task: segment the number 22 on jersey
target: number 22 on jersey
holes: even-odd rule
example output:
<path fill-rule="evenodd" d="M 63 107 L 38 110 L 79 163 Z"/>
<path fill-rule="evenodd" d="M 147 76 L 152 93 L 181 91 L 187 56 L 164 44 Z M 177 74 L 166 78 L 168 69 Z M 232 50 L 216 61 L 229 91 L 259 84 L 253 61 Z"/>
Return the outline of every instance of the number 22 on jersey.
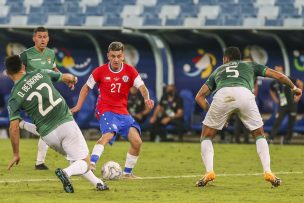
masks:
<path fill-rule="evenodd" d="M 49 102 L 51 105 L 45 108 L 42 107 L 44 107 L 43 102 L 43 98 L 41 94 L 37 91 L 32 92 L 27 98 L 27 99 L 25 100 L 30 101 L 36 96 L 38 100 L 38 107 L 39 113 L 43 116 L 44 116 L 48 113 L 57 105 L 62 101 L 62 98 L 58 98 L 58 99 L 54 101 L 53 94 L 51 87 L 46 83 L 42 83 L 35 89 L 38 90 L 42 90 L 43 88 L 47 88 L 48 92 L 48 96 Z"/>

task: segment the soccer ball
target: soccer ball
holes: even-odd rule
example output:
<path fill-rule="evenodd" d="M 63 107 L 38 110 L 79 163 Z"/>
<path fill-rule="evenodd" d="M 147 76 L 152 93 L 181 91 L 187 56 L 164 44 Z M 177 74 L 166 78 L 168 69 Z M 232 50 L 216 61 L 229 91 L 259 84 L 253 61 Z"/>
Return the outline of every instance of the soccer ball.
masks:
<path fill-rule="evenodd" d="M 103 166 L 101 171 L 102 177 L 105 180 L 115 180 L 120 178 L 122 174 L 122 169 L 120 165 L 116 162 L 112 161 L 107 161 Z"/>

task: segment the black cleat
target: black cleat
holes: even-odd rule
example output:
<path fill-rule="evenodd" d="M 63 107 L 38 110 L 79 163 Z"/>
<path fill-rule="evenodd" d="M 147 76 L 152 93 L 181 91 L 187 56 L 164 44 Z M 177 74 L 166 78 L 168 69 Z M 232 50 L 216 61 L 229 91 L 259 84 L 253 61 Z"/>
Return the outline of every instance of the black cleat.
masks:
<path fill-rule="evenodd" d="M 103 183 L 97 183 L 96 190 L 99 191 L 109 190 L 109 188 L 106 184 L 106 183 L 101 184 Z"/>
<path fill-rule="evenodd" d="M 74 190 L 72 185 L 69 179 L 66 174 L 62 169 L 58 168 L 55 171 L 56 176 L 59 178 L 63 185 L 64 190 L 68 193 L 74 193 Z"/>
<path fill-rule="evenodd" d="M 49 169 L 43 162 L 42 164 L 36 165 L 35 164 L 35 169 L 38 170 L 48 170 Z"/>

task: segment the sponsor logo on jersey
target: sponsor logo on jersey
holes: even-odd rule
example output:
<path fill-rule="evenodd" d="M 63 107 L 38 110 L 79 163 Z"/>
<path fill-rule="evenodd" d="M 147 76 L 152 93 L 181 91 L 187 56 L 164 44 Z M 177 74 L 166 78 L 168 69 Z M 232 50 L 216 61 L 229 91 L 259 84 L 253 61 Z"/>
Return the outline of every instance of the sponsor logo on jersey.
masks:
<path fill-rule="evenodd" d="M 118 77 L 115 77 L 114 80 L 117 81 L 121 78 Z"/>
<path fill-rule="evenodd" d="M 38 59 L 31 59 L 31 61 L 41 61 L 43 59 L 40 58 L 36 58 Z"/>
<path fill-rule="evenodd" d="M 125 74 L 122 78 L 122 79 L 125 83 L 129 81 L 129 77 L 126 75 Z"/>

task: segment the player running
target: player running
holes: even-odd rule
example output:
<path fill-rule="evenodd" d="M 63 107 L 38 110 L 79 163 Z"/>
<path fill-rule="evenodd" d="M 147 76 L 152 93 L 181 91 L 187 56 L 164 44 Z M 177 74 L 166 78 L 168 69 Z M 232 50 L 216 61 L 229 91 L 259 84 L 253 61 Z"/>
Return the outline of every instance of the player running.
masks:
<path fill-rule="evenodd" d="M 102 137 L 98 140 L 93 149 L 91 157 L 91 162 L 92 170 L 96 170 L 96 164 L 102 154 L 107 143 L 111 145 L 114 143 L 117 134 L 119 134 L 125 139 L 129 141 L 131 146 L 127 154 L 123 174 L 123 178 L 138 178 L 132 174 L 132 170 L 136 164 L 139 155 L 142 142 L 140 137 L 141 131 L 139 124 L 132 118 L 127 109 L 127 105 L 129 89 L 134 86 L 139 90 L 144 99 L 146 106 L 150 109 L 152 109 L 154 105 L 154 101 L 150 99 L 148 91 L 143 81 L 135 68 L 127 64 L 123 63 L 124 59 L 124 45 L 120 42 L 113 42 L 109 45 L 107 55 L 109 62 L 108 63 L 96 68 L 92 73 L 82 88 L 76 106 L 71 109 L 72 113 L 78 112 L 81 108 L 90 90 L 98 83 L 100 94 L 96 106 L 96 115 L 99 121 Z"/>
<path fill-rule="evenodd" d="M 230 47 L 225 50 L 223 60 L 224 64 L 216 69 L 210 76 L 204 85 L 200 89 L 195 98 L 200 107 L 207 111 L 207 114 L 203 122 L 203 127 L 201 135 L 201 151 L 202 159 L 206 169 L 206 173 L 204 177 L 195 184 L 199 187 L 203 187 L 210 181 L 215 180 L 215 173 L 213 167 L 213 160 L 214 152 L 212 143 L 212 139 L 216 134 L 218 130 L 222 130 L 228 119 L 232 113 L 236 113 L 244 124 L 251 132 L 256 141 L 257 152 L 260 158 L 263 167 L 264 175 L 264 179 L 272 184 L 273 187 L 278 187 L 282 181 L 271 172 L 270 163 L 269 147 L 264 134 L 262 119 L 255 101 L 255 97 L 253 93 L 254 81 L 257 76 L 262 76 L 276 79 L 291 89 L 295 96 L 295 100 L 297 101 L 301 98 L 302 90 L 296 87 L 289 78 L 281 73 L 254 62 L 246 62 L 240 61 L 241 57 L 240 50 L 236 47 Z M 205 98 L 212 92 L 214 93 L 213 101 L 211 107 Z"/>
<path fill-rule="evenodd" d="M 13 150 L 13 157 L 8 166 L 8 171 L 15 163 L 16 165 L 20 162 L 19 147 L 20 132 L 19 129 L 19 123 L 21 119 L 20 112 L 21 109 L 25 110 L 36 126 L 42 140 L 53 149 L 66 157 L 70 162 L 70 166 L 63 169 L 57 168 L 55 173 L 62 183 L 65 191 L 73 194 L 74 190 L 69 178 L 71 175 L 81 175 L 88 180 L 95 186 L 97 190 L 105 190 L 109 189 L 105 183 L 94 175 L 90 169 L 89 151 L 86 142 L 65 101 L 58 91 L 54 87 L 52 81 L 61 81 L 69 85 L 74 85 L 77 81 L 77 77 L 70 74 L 63 74 L 59 72 L 43 69 L 25 73 L 25 67 L 21 62 L 19 55 L 13 55 L 5 59 L 5 66 L 7 74 L 15 83 L 9 97 L 8 107 L 10 122 L 9 132 Z"/>

